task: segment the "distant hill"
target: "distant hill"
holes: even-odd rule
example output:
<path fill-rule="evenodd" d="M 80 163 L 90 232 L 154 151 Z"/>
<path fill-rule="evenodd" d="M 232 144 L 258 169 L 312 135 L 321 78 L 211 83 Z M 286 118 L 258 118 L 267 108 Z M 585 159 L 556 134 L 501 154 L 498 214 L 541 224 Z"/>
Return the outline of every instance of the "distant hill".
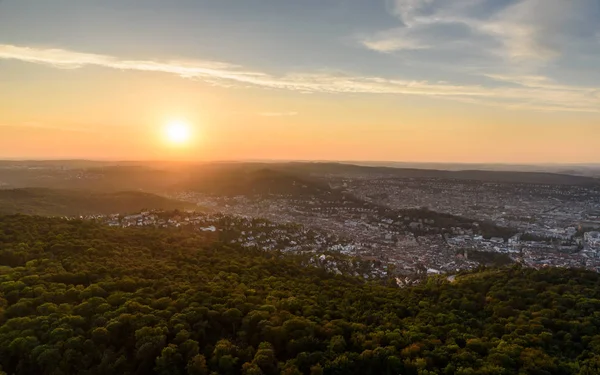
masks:
<path fill-rule="evenodd" d="M 135 212 L 145 209 L 161 209 L 168 210 L 189 208 L 191 204 L 172 200 L 149 193 L 127 191 L 114 193 L 99 193 L 87 191 L 34 188 L 27 188 L 23 189 L 0 190 L 0 214 L 13 214 L 17 213 L 44 216 L 68 216 Z"/>
<path fill-rule="evenodd" d="M 457 171 L 443 170 L 364 166 L 336 163 L 289 163 L 289 170 L 317 175 L 369 175 L 387 178 L 426 178 L 449 179 L 482 181 L 504 183 L 550 184 L 555 185 L 600 185 L 600 179 L 591 177 L 554 173 L 538 172 L 497 171 L 475 170 L 461 170 Z"/>
<path fill-rule="evenodd" d="M 288 173 L 284 170 L 280 170 L 268 168 L 257 168 L 243 164 L 239 167 L 226 166 L 222 168 L 217 168 L 197 174 L 192 174 L 189 178 L 178 185 L 179 188 L 212 194 L 227 195 L 265 195 L 269 194 L 298 196 L 313 195 L 327 195 L 332 193 L 328 185 L 318 182 L 306 177 Z"/>
<path fill-rule="evenodd" d="M 114 166 L 103 166 L 72 168 L 45 167 L 26 165 L 0 168 L 0 187 L 7 188 L 28 188 L 33 187 L 53 189 L 65 189 L 112 192 L 135 190 L 143 189 L 144 191 L 157 190 L 161 191 L 177 182 L 182 176 L 181 170 L 177 168 L 163 169 L 156 167 L 134 165 Z"/>
<path fill-rule="evenodd" d="M 280 163 L 153 163 L 145 162 L 116 165 L 106 165 L 83 161 L 78 163 L 72 162 L 65 166 L 55 163 L 32 162 L 32 164 L 0 162 L 0 188 L 25 188 L 34 187 L 54 189 L 77 189 L 101 192 L 135 191 L 140 189 L 145 191 L 162 192 L 170 190 L 192 190 L 223 194 L 261 194 L 270 192 L 274 194 L 304 194 L 327 193 L 328 187 L 321 185 L 323 178 L 331 177 L 386 178 L 445 179 L 480 182 L 542 184 L 557 185 L 600 186 L 600 179 L 591 177 L 556 173 L 525 171 L 453 170 L 402 168 L 383 166 L 367 166 L 337 163 L 302 162 Z"/>

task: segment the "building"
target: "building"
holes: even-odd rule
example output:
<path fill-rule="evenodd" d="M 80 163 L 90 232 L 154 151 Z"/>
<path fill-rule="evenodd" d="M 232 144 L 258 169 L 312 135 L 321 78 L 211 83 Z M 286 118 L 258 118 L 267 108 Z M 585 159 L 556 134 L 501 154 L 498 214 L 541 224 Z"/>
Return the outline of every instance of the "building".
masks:
<path fill-rule="evenodd" d="M 588 232 L 584 233 L 584 242 L 585 246 L 591 249 L 596 249 L 600 250 L 600 232 Z"/>

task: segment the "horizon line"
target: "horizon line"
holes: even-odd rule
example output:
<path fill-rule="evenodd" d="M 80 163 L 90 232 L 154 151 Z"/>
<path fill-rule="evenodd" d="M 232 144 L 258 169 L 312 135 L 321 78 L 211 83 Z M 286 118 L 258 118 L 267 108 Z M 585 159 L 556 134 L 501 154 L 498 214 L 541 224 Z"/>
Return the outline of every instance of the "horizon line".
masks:
<path fill-rule="evenodd" d="M 357 163 L 382 164 L 406 164 L 429 165 L 485 165 L 508 166 L 594 166 L 600 167 L 600 161 L 588 162 L 536 162 L 532 163 L 524 162 L 519 162 L 511 163 L 495 161 L 496 162 L 467 162 L 435 161 L 415 161 L 393 160 L 367 160 L 321 159 L 255 159 L 251 158 L 245 159 L 221 159 L 199 160 L 183 160 L 139 159 L 123 159 L 79 158 L 54 158 L 0 157 L 0 162 L 91 162 L 114 163 L 193 163 L 201 164 L 220 163 L 328 163 L 351 164 L 357 165 Z"/>

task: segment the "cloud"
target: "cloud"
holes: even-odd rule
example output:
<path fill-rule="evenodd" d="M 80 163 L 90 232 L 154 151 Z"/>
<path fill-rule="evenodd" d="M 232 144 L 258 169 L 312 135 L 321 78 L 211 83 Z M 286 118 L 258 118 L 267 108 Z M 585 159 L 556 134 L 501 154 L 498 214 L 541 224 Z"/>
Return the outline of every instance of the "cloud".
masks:
<path fill-rule="evenodd" d="M 404 50 L 417 50 L 430 48 L 431 47 L 411 37 L 406 31 L 406 29 L 396 29 L 384 32 L 371 37 L 364 37 L 360 42 L 369 49 L 383 53 L 387 53 Z"/>
<path fill-rule="evenodd" d="M 298 115 L 298 112 L 262 112 L 258 115 L 265 117 L 285 117 L 294 116 Z"/>
<path fill-rule="evenodd" d="M 573 13 L 585 12 L 586 8 L 584 5 L 588 0 L 522 0 L 502 10 L 485 22 L 472 22 L 473 27 L 496 38 L 502 43 L 503 47 L 500 54 L 514 61 L 533 60 L 546 61 L 560 56 L 569 42 L 565 36 L 569 29 L 580 26 L 572 23 L 577 21 L 568 16 Z"/>
<path fill-rule="evenodd" d="M 89 66 L 96 66 L 121 70 L 165 73 L 199 80 L 223 87 L 256 87 L 295 91 L 303 93 L 349 94 L 374 94 L 407 95 L 441 98 L 465 102 L 474 102 L 506 108 L 587 112 L 600 112 L 600 101 L 597 88 L 560 85 L 549 78 L 541 77 L 492 74 L 487 74 L 486 78 L 495 82 L 494 86 L 468 84 L 454 84 L 443 81 L 432 82 L 350 74 L 316 74 L 308 72 L 298 72 L 275 76 L 267 73 L 247 70 L 240 66 L 227 63 L 210 61 L 184 61 L 126 60 L 111 56 L 77 52 L 68 50 L 25 47 L 10 45 L 0 45 L 0 59 L 9 59 L 52 66 L 59 68 L 77 69 Z"/>
<path fill-rule="evenodd" d="M 597 19 L 600 14 L 600 2 L 596 0 L 406 0 L 388 0 L 390 12 L 398 18 L 400 26 L 394 29 L 381 31 L 370 38 L 360 38 L 359 42 L 367 48 L 380 52 L 402 51 L 406 45 L 424 45 L 442 50 L 448 46 L 448 42 L 461 42 L 471 44 L 481 51 L 486 51 L 490 60 L 500 58 L 507 63 L 521 64 L 527 62 L 542 64 L 562 56 L 567 51 L 575 50 L 582 54 L 587 53 L 600 29 Z M 449 41 L 448 34 L 443 31 L 452 25 L 468 28 L 470 32 L 452 36 Z"/>
<path fill-rule="evenodd" d="M 424 49 L 428 48 L 427 46 L 418 44 L 416 41 L 396 39 L 363 40 L 364 45 L 373 50 L 380 52 L 385 53 L 402 50 L 413 50 Z"/>
<path fill-rule="evenodd" d="M 189 78 L 197 77 L 220 77 L 226 79 L 242 80 L 246 77 L 250 78 L 263 75 L 261 73 L 247 72 L 237 70 L 238 66 L 221 62 L 207 61 L 187 61 L 181 60 L 162 62 L 147 60 L 123 60 L 110 56 L 72 51 L 52 48 L 34 48 L 9 45 L 0 45 L 0 59 L 13 59 L 28 62 L 48 65 L 66 69 L 75 69 L 87 66 L 99 66 L 121 70 L 132 70 L 169 73 Z"/>

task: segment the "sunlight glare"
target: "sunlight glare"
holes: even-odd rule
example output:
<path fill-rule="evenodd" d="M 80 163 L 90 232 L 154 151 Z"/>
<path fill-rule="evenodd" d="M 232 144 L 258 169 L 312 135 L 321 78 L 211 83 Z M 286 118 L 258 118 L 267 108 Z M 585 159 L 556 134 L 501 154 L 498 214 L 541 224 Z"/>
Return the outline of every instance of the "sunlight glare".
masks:
<path fill-rule="evenodd" d="M 174 121 L 167 124 L 165 128 L 166 137 L 170 143 L 180 145 L 188 142 L 191 136 L 191 130 L 189 124 L 185 122 L 181 121 Z"/>

